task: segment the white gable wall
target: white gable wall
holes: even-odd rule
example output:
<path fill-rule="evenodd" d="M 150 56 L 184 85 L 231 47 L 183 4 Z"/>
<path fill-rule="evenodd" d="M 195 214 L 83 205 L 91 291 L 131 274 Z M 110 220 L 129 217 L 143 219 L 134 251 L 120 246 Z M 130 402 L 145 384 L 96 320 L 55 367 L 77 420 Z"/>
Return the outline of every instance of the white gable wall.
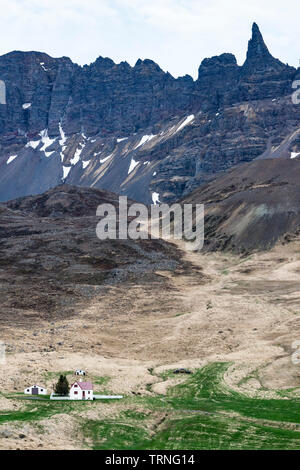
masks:
<path fill-rule="evenodd" d="M 80 382 L 75 382 L 72 386 L 70 390 L 70 399 L 73 400 L 84 400 L 82 399 L 89 400 L 93 400 L 93 390 L 86 390 L 84 391 L 80 388 L 79 383 Z M 85 396 L 83 396 L 83 392 L 85 392 Z"/>
<path fill-rule="evenodd" d="M 82 391 L 78 384 L 78 382 L 75 382 L 72 386 L 70 390 L 70 399 L 75 400 L 82 400 Z"/>
<path fill-rule="evenodd" d="M 24 389 L 24 394 L 31 395 L 32 395 L 32 389 L 34 388 L 38 388 L 38 395 L 46 395 L 48 390 L 43 387 L 37 386 L 39 385 L 33 385 L 35 386 L 26 387 L 28 388 Z"/>

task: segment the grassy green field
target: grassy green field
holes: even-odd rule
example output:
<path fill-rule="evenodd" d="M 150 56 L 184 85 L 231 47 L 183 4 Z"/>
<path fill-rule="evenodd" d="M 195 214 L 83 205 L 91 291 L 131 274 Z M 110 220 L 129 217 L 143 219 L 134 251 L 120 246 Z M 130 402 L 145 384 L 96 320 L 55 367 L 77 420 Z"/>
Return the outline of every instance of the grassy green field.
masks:
<path fill-rule="evenodd" d="M 116 412 L 111 419 L 95 420 L 81 419 L 83 446 L 95 449 L 267 449 L 300 449 L 300 399 L 283 392 L 278 392 L 278 399 L 250 398 L 225 386 L 223 376 L 230 364 L 224 363 L 213 363 L 187 377 L 183 383 L 169 389 L 167 395 L 137 396 L 126 396 L 122 402 L 122 411 Z M 59 413 L 82 414 L 86 406 L 101 407 L 101 402 L 95 401 L 91 403 L 79 402 L 41 402 L 25 403 L 26 410 L 0 415 L 0 424 L 9 421 L 37 421 Z M 106 406 L 114 407 L 120 405 L 110 401 Z M 166 373 L 161 376 L 162 380 L 167 379 L 170 374 Z M 107 388 L 108 379 L 103 382 Z"/>

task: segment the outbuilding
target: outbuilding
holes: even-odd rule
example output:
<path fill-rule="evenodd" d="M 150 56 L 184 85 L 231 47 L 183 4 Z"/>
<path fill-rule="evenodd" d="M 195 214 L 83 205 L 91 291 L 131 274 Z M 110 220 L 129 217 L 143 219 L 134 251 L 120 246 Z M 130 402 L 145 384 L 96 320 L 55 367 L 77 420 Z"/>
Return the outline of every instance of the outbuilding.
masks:
<path fill-rule="evenodd" d="M 48 390 L 43 387 L 37 385 L 33 385 L 33 386 L 28 387 L 24 389 L 24 394 L 31 395 L 46 395 Z"/>

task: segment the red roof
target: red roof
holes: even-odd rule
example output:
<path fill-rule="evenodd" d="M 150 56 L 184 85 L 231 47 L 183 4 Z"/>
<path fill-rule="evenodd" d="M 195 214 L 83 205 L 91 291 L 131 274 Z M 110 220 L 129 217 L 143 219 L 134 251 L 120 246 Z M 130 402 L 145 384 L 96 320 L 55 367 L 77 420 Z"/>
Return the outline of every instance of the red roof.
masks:
<path fill-rule="evenodd" d="M 83 390 L 93 390 L 93 384 L 90 382 L 74 382 L 77 383 L 79 387 Z M 74 383 L 72 386 L 73 387 Z"/>

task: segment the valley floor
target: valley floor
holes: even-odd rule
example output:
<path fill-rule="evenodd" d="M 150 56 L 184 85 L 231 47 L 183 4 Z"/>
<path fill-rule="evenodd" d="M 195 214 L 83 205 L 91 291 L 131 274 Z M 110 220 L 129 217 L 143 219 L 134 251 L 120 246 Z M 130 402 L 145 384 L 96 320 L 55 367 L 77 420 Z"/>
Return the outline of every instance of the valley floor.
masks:
<path fill-rule="evenodd" d="M 166 282 L 157 284 L 104 286 L 102 294 L 71 318 L 52 321 L 30 319 L 16 328 L 6 320 L 1 332 L 1 340 L 9 344 L 6 365 L 0 365 L 0 448 L 21 449 L 71 449 L 76 448 L 129 449 L 146 448 L 157 449 L 300 448 L 300 365 L 292 362 L 293 342 L 300 339 L 300 239 L 277 247 L 271 251 L 242 258 L 231 254 L 185 252 L 184 257 L 191 269 L 174 272 L 167 271 L 158 273 Z M 125 394 L 125 399 L 116 402 L 66 403 L 42 401 L 29 403 L 16 395 L 33 382 L 46 386 L 50 392 L 59 374 L 65 372 L 71 382 L 73 371 L 78 368 L 85 368 L 98 393 Z M 172 374 L 177 367 L 190 368 L 194 373 L 190 376 Z"/>

